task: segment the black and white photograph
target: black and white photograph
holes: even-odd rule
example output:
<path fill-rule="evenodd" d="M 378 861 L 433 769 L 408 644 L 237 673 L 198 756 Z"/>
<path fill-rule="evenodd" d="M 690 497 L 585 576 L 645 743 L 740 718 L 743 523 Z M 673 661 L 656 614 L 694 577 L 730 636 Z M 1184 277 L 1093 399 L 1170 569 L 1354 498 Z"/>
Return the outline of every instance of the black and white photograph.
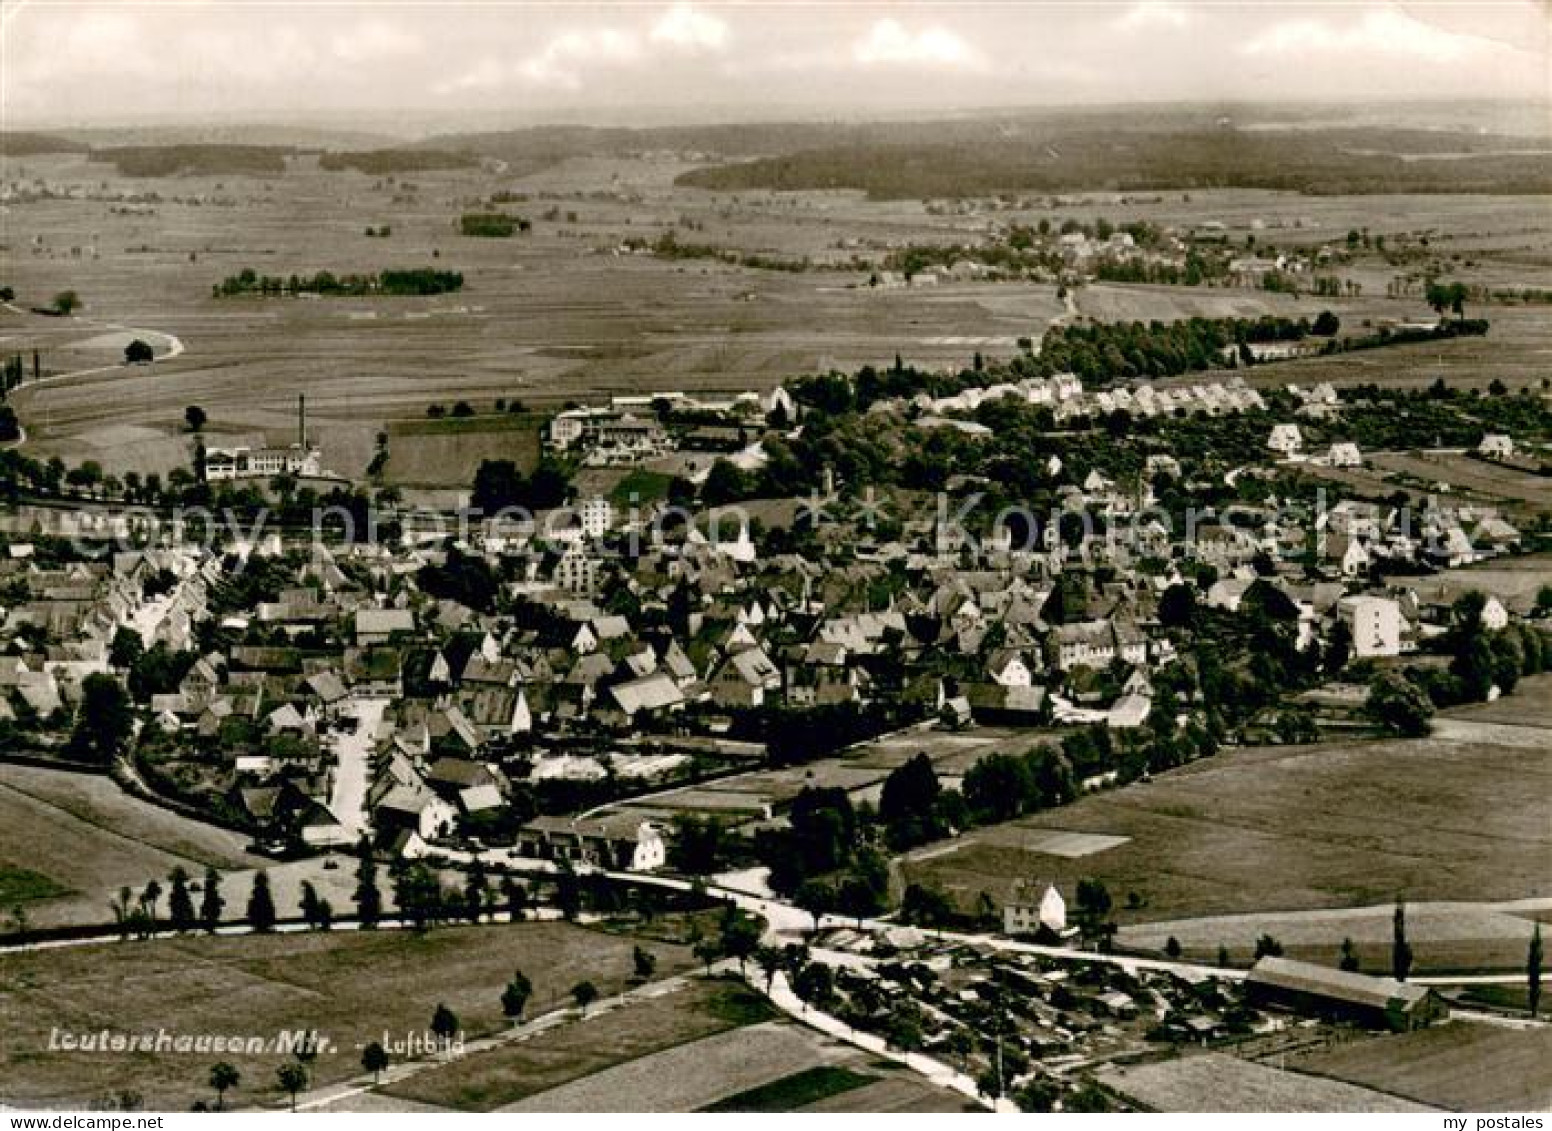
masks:
<path fill-rule="evenodd" d="M 458 1116 L 776 1117 L 1087 1115 L 1161 1123 L 1319 1113 L 1434 1131 L 1545 1131 L 1552 1108 L 1552 1022 L 1542 936 L 1552 930 L 1552 2 L 1513 0 L 7 0 L 0 1 L 0 1116 L 7 1131 L 156 1131 L 223 1116 L 436 1126 Z"/>

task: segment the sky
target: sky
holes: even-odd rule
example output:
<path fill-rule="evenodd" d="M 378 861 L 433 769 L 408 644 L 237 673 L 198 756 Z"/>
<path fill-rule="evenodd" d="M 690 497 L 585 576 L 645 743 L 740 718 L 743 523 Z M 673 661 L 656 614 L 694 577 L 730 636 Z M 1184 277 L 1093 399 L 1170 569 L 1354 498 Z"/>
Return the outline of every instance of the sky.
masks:
<path fill-rule="evenodd" d="M 128 0 L 3 0 L 0 46 L 0 126 L 123 124 L 166 117 L 295 118 L 396 112 L 432 117 L 477 112 L 520 120 L 616 120 L 655 115 L 709 121 L 769 116 L 846 116 L 988 107 L 1143 102 L 1447 99 L 1552 99 L 1552 0 L 1237 0 L 988 0 L 954 3 L 818 0 L 624 0 L 612 3 L 531 3 L 514 0 Z"/>

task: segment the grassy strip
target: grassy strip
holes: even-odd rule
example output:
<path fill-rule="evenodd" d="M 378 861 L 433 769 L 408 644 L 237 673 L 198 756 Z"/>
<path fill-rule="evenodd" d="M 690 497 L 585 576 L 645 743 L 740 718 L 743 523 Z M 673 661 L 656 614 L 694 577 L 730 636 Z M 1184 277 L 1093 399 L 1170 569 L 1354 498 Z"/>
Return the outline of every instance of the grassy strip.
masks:
<path fill-rule="evenodd" d="M 62 895 L 69 894 L 69 889 L 44 874 L 25 868 L 0 865 L 0 908 L 29 901 L 47 899 Z"/>
<path fill-rule="evenodd" d="M 790 1112 L 839 1094 L 873 1083 L 878 1078 L 858 1073 L 847 1068 L 827 1065 L 808 1069 L 721 1100 L 700 1110 L 707 1112 L 744 1112 L 773 1113 Z"/>

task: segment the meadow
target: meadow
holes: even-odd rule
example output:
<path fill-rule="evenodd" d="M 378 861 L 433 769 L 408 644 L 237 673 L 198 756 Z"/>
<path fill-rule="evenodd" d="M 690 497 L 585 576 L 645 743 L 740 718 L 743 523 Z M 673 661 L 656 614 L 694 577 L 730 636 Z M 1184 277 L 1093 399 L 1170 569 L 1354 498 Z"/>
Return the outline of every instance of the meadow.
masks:
<path fill-rule="evenodd" d="M 1552 1029 L 1515 1029 L 1459 1022 L 1410 1033 L 1380 1036 L 1341 1044 L 1331 1049 L 1301 1055 L 1293 1064 L 1298 1070 L 1385 1091 L 1434 1106 L 1457 1111 L 1545 1111 L 1552 1108 Z"/>
<path fill-rule="evenodd" d="M 633 972 L 632 949 L 639 944 L 657 956 L 659 976 L 668 976 L 693 964 L 687 946 L 552 922 L 515 925 L 443 928 L 425 934 L 397 931 L 184 938 L 105 944 L 5 955 L 0 967 L 0 1008 L 7 1020 L 0 1070 L 9 1099 L 37 1105 L 86 1106 L 131 1079 L 151 1110 L 177 1110 L 211 1097 L 205 1080 L 213 1058 L 174 1053 L 83 1054 L 48 1047 L 51 1031 L 202 1034 L 272 1037 L 283 1030 L 314 1029 L 332 1045 L 309 1069 L 314 1086 L 360 1075 L 360 1047 L 373 1040 L 425 1031 L 436 1005 L 444 1002 L 458 1016 L 468 1039 L 505 1029 L 499 998 L 514 969 L 521 969 L 535 985 L 528 1012 L 536 1015 L 568 1002 L 571 986 L 587 978 L 606 996 L 625 987 Z M 281 1101 L 274 1070 L 288 1057 L 272 1054 L 226 1056 L 243 1073 L 243 1082 L 227 1103 L 245 1106 Z"/>
<path fill-rule="evenodd" d="M 542 167 L 440 169 L 391 178 L 318 168 L 315 157 L 295 157 L 281 176 L 130 179 L 80 153 L 28 156 L 7 169 L 80 194 L 14 202 L 8 220 L 7 281 L 19 294 L 14 308 L 0 308 L 0 354 L 40 349 L 47 372 L 92 371 L 15 394 L 34 454 L 98 460 L 110 472 L 166 473 L 191 459 L 182 410 L 196 403 L 207 411 L 210 444 L 291 443 L 297 395 L 308 395 L 311 437 L 322 445 L 324 466 L 348 478 L 362 475 L 379 432 L 423 417 L 428 404 L 466 400 L 486 414 L 500 398 L 548 411 L 564 403 L 665 388 L 717 393 L 766 388 L 803 373 L 904 360 L 929 367 L 965 367 L 975 352 L 1005 357 L 1064 312 L 1051 283 L 945 283 L 934 287 L 870 288 L 851 258 L 920 243 L 975 245 L 996 225 L 1069 219 L 1224 225 L 1225 238 L 1308 246 L 1341 241 L 1349 227 L 1434 230 L 1440 242 L 1461 238 L 1484 263 L 1514 263 L 1530 286 L 1545 278 L 1552 225 L 1530 197 L 1404 196 L 1378 210 L 1374 197 L 1322 197 L 1239 189 L 1183 193 L 1089 193 L 993 211 L 932 212 L 920 201 L 871 201 L 853 191 L 715 193 L 674 183 L 687 164 L 667 157 L 577 156 Z M 1453 380 L 1524 382 L 1551 343 L 1539 310 L 1494 308 L 1491 337 L 1264 368 L 1255 381 L 1335 379 L 1429 380 L 1441 364 Z M 1258 290 L 1092 285 L 1073 293 L 1078 315 L 1103 319 L 1336 312 L 1346 321 L 1426 316 L 1420 300 L 1290 298 Z M 211 286 L 248 266 L 263 274 L 361 273 L 427 265 L 464 274 L 462 291 L 434 297 L 212 298 Z M 503 455 L 506 437 L 481 434 L 450 443 L 417 438 L 389 462 L 388 481 L 403 486 L 464 487 L 471 462 Z M 652 240 L 671 228 L 695 243 L 829 266 L 788 272 L 620 252 L 625 240 Z M 503 240 L 462 237 L 455 228 L 459 213 L 498 192 L 526 197 L 501 207 L 532 220 L 532 231 Z M 68 288 L 85 303 L 73 319 L 25 313 Z M 123 342 L 144 336 L 162 355 L 152 366 L 122 367 Z M 121 190 L 155 197 L 128 209 L 106 198 Z"/>
<path fill-rule="evenodd" d="M 1080 878 L 1100 878 L 1112 892 L 1124 943 L 1132 932 L 1142 944 L 1160 946 L 1167 922 L 1200 957 L 1212 957 L 1223 941 L 1236 959 L 1247 959 L 1255 935 L 1249 918 L 1218 924 L 1215 917 L 1266 917 L 1263 930 L 1285 912 L 1386 906 L 1399 895 L 1412 902 L 1490 903 L 1552 897 L 1547 866 L 1552 847 L 1544 800 L 1552 790 L 1552 771 L 1545 758 L 1550 677 L 1529 679 L 1499 709 L 1515 711 L 1519 725 L 1508 730 L 1475 710 L 1442 722 L 1431 738 L 1223 750 L 1217 756 L 1118 790 L 1093 794 L 1065 807 L 967 834 L 902 861 L 905 879 L 934 883 L 968 911 L 983 891 L 1000 903 L 1017 878 L 1055 882 L 1069 894 Z M 1455 930 L 1435 954 L 1419 942 L 1417 964 L 1459 968 L 1482 962 L 1515 966 L 1523 962 L 1525 919 L 1516 932 Z M 1062 856 L 1032 848 L 1050 830 L 1127 837 L 1125 842 L 1083 857 Z M 1329 954 L 1354 925 L 1334 918 L 1307 942 Z M 1202 938 L 1186 938 L 1185 920 L 1201 920 Z"/>

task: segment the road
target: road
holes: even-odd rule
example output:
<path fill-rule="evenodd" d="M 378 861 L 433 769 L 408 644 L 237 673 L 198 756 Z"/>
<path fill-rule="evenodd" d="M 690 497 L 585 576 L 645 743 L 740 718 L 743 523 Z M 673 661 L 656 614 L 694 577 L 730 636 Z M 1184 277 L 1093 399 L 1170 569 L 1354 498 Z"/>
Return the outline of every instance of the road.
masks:
<path fill-rule="evenodd" d="M 355 839 L 367 828 L 368 818 L 366 805 L 374 740 L 388 703 L 387 699 L 367 697 L 352 697 L 345 713 L 358 721 L 352 731 L 336 732 L 331 742 L 337 761 L 329 809 Z"/>

